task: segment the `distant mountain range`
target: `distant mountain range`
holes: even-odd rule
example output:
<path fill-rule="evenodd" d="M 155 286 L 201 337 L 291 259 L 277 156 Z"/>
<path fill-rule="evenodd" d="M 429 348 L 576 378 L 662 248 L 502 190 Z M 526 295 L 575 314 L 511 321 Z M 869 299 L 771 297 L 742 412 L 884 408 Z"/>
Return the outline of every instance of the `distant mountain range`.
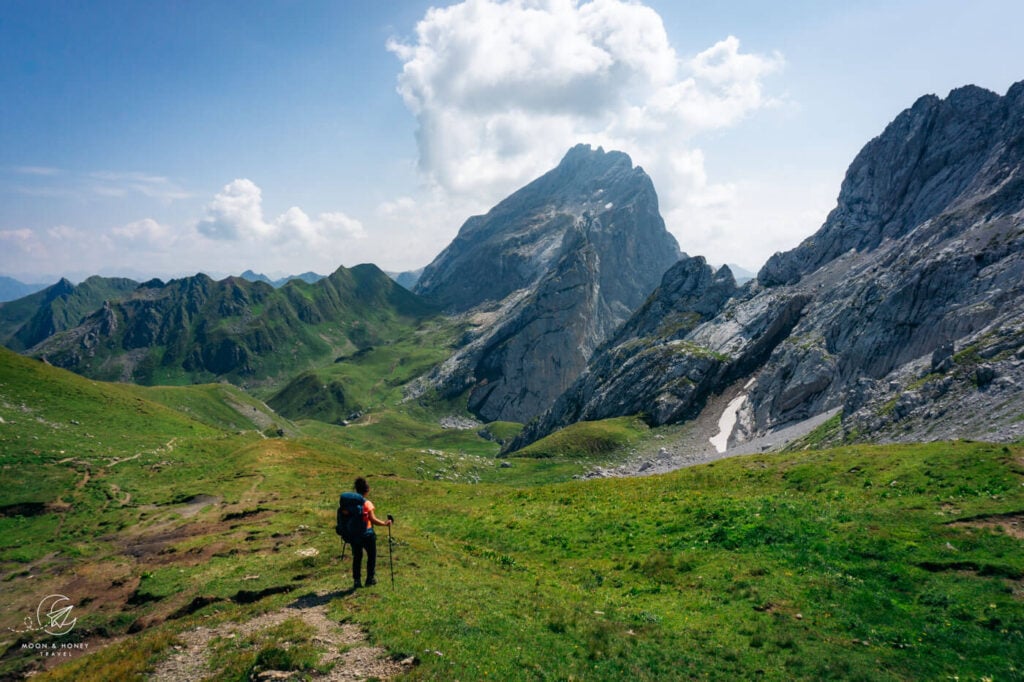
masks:
<path fill-rule="evenodd" d="M 578 144 L 553 169 L 462 226 L 453 242 L 420 272 L 386 274 L 371 264 L 273 281 L 252 271 L 217 282 L 203 275 L 164 282 L 92 277 L 77 286 L 65 281 L 0 306 L 0 343 L 91 377 L 150 383 L 177 383 L 226 379 L 241 385 L 280 388 L 270 403 L 290 416 L 342 421 L 355 404 L 351 390 L 401 389 L 405 402 L 462 406 L 482 421 L 517 421 L 527 426 L 506 449 L 516 449 L 574 422 L 637 414 L 651 424 L 677 423 L 701 415 L 714 395 L 733 399 L 737 419 L 728 439 L 733 446 L 814 417 L 837 414 L 817 441 L 968 439 L 1008 440 L 1024 436 L 1024 82 L 1002 96 L 968 85 L 945 97 L 923 96 L 858 153 L 845 176 L 836 206 L 820 229 L 793 250 L 774 255 L 754 277 L 737 266 L 711 267 L 702 256 L 683 255 L 660 215 L 651 179 L 623 153 Z"/>
<path fill-rule="evenodd" d="M 46 287 L 46 284 L 27 284 L 13 278 L 5 276 L 0 276 L 0 302 L 12 301 L 34 293 Z"/>
<path fill-rule="evenodd" d="M 63 278 L 55 284 L 35 293 L 17 300 L 0 304 L 0 343 L 14 350 L 24 351 L 58 333 L 77 326 L 108 300 L 116 300 L 136 289 L 140 283 L 130 279 L 93 276 L 77 285 Z"/>
<path fill-rule="evenodd" d="M 349 269 L 344 267 L 312 284 L 296 278 L 276 290 L 266 283 L 231 277 L 217 282 L 202 274 L 165 283 L 157 279 L 140 284 L 131 281 L 91 278 L 76 287 L 65 280 L 24 300 L 0 305 L 0 327 L 5 333 L 5 344 L 57 365 L 94 378 L 150 384 L 207 381 L 222 378 L 246 384 L 270 379 L 285 380 L 299 371 L 386 340 L 433 312 L 429 305 L 399 286 L 374 265 L 362 265 Z"/>
<path fill-rule="evenodd" d="M 738 285 L 742 285 L 756 277 L 757 273 L 749 270 L 735 263 L 728 263 L 727 265 L 730 271 L 733 275 Z"/>
<path fill-rule="evenodd" d="M 297 278 L 310 284 L 315 283 L 325 276 L 310 271 L 297 275 L 290 275 L 273 280 L 266 275 L 247 270 L 240 275 L 243 279 L 253 282 L 259 281 L 267 283 L 276 288 L 280 287 Z M 400 285 L 411 291 L 415 288 L 424 268 L 420 268 L 415 270 L 399 272 L 386 271 L 387 275 Z"/>
<path fill-rule="evenodd" d="M 263 282 L 269 284 L 275 288 L 279 288 L 293 280 L 300 280 L 312 285 L 326 276 L 309 271 L 298 275 L 289 275 L 272 281 L 268 276 L 249 270 L 245 270 L 240 276 L 241 278 L 251 282 Z"/>
<path fill-rule="evenodd" d="M 413 292 L 425 268 L 420 268 L 412 271 L 394 272 L 387 271 L 387 274 L 400 285 Z"/>

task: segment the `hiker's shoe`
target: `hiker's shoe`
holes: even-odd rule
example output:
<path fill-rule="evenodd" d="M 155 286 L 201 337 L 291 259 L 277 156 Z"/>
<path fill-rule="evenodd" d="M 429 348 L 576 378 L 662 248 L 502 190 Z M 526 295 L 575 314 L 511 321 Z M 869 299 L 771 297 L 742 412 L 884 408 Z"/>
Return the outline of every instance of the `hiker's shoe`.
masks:
<path fill-rule="evenodd" d="M 366 580 L 365 585 L 368 587 L 377 584 L 377 580 L 373 577 L 371 577 Z"/>
<path fill-rule="evenodd" d="M 359 581 L 355 581 L 352 587 L 353 590 L 362 588 L 363 586 L 361 582 Z M 370 584 L 368 580 L 366 584 Z"/>

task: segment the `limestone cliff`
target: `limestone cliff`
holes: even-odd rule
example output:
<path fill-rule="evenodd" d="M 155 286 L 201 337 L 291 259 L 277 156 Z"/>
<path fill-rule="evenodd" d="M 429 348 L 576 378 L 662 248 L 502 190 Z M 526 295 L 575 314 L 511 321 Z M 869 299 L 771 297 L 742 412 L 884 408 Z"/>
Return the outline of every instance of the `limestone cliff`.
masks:
<path fill-rule="evenodd" d="M 581 378 L 521 437 L 516 448 L 572 421 L 641 412 L 653 423 L 675 422 L 699 412 L 706 397 L 743 384 L 746 398 L 733 437 L 734 443 L 836 408 L 842 408 L 846 439 L 1012 438 L 1021 435 L 1020 416 L 1024 410 L 1024 84 L 1018 82 L 1004 97 L 972 86 L 955 90 L 946 98 L 922 97 L 862 149 L 848 170 L 836 206 L 819 231 L 790 252 L 773 255 L 754 281 L 741 288 L 709 319 L 704 319 L 718 302 L 694 298 L 689 287 L 672 294 L 666 284 L 624 328 L 613 344 L 599 352 Z M 654 308 L 697 323 L 691 326 L 658 325 L 647 319 Z"/>
<path fill-rule="evenodd" d="M 459 351 L 412 392 L 438 387 L 445 396 L 470 391 L 469 409 L 485 420 L 527 421 L 544 411 L 582 371 L 595 348 L 640 306 L 664 273 L 679 257 L 678 244 L 665 228 L 651 179 L 624 154 L 580 145 L 571 149 L 557 167 L 505 199 L 485 215 L 468 219 L 453 242 L 424 270 L 415 291 L 453 313 L 465 313 L 481 323 Z"/>

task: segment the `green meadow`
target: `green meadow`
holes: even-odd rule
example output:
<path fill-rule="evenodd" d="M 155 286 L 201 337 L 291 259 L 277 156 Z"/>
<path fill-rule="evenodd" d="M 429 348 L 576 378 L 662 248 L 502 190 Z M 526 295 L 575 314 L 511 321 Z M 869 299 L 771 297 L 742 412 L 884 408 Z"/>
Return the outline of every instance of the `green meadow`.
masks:
<path fill-rule="evenodd" d="M 397 385 L 408 377 L 386 348 L 331 370 L 374 400 L 350 426 L 283 418 L 237 388 L 225 385 L 149 388 L 90 381 L 0 349 L 0 355 L 0 678 L 50 680 L 148 680 L 199 631 L 255 622 L 312 599 L 333 622 L 356 626 L 394 661 L 406 660 L 404 678 L 431 680 L 670 680 L 675 679 L 1024 680 L 1024 446 L 965 442 L 846 447 L 738 457 L 648 478 L 577 480 L 574 476 L 622 457 L 629 448 L 659 433 L 631 419 L 592 423 L 565 430 L 512 457 L 499 457 L 499 440 L 515 436 L 515 424 L 462 430 L 440 428 L 437 416 L 460 407 L 402 403 Z M 317 679 L 341 663 L 323 661 L 333 646 L 297 616 L 258 631 L 211 638 L 205 680 L 255 680 L 263 670 L 291 671 L 292 679 Z M 379 515 L 396 516 L 390 547 L 387 529 L 378 529 L 378 586 L 352 592 L 349 563 L 333 530 L 336 500 L 358 474 L 368 476 Z M 23 627 L 43 596 L 64 593 L 75 603 L 76 628 L 60 638 Z M 88 645 L 69 658 L 46 658 L 37 647 L 58 642 Z M 369 382 L 369 366 L 394 371 L 395 384 Z M 415 363 L 433 361 L 426 349 Z"/>

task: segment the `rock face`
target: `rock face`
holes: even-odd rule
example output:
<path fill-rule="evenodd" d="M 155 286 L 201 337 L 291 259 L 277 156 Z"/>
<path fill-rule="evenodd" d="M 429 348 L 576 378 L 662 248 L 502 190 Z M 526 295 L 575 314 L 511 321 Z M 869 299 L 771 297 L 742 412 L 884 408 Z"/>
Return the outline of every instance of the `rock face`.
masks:
<path fill-rule="evenodd" d="M 580 374 L 593 351 L 646 299 L 665 270 L 680 257 L 677 243 L 664 227 L 651 179 L 624 154 L 580 145 L 570 150 L 559 166 L 502 201 L 486 215 L 468 219 L 453 242 L 424 271 L 415 290 L 453 313 L 473 312 L 471 319 L 483 321 L 464 347 L 415 390 L 436 388 L 449 397 L 470 389 L 469 408 L 483 420 L 527 421 L 541 413 Z"/>
<path fill-rule="evenodd" d="M 518 290 L 530 288 L 546 275 L 560 255 L 564 235 L 583 220 L 589 224 L 588 235 L 601 261 L 599 271 L 602 294 L 623 321 L 642 303 L 667 268 L 679 257 L 678 243 L 666 230 L 658 209 L 658 200 L 649 176 L 624 153 L 579 144 L 568 152 L 557 167 L 506 198 L 485 215 L 468 218 L 453 242 L 424 270 L 416 285 L 415 292 L 453 312 L 464 312 L 489 301 L 499 303 Z"/>
<path fill-rule="evenodd" d="M 764 301 L 762 308 L 749 312 L 717 339 L 702 339 L 703 345 L 695 341 L 694 333 L 716 319 L 739 291 L 728 266 L 716 271 L 701 257 L 685 257 L 665 273 L 660 286 L 630 320 L 596 352 L 588 368 L 540 419 L 528 425 L 509 449 L 517 449 L 560 427 L 579 421 L 642 413 L 655 425 L 693 417 L 707 396 L 736 372 L 732 354 L 751 357 L 741 368 L 755 361 L 767 341 L 789 330 L 769 328 L 796 318 L 804 298 L 773 297 Z M 795 308 L 797 314 L 784 312 Z"/>
<path fill-rule="evenodd" d="M 1024 172 L 1024 83 L 1017 83 L 1003 97 L 972 86 L 955 90 L 945 99 L 922 97 L 865 147 L 850 166 L 836 206 L 820 230 L 792 251 L 773 256 L 758 275 L 705 320 L 714 303 L 694 298 L 686 288 L 665 298 L 666 284 L 594 359 L 587 371 L 513 447 L 517 447 L 575 420 L 643 412 L 653 424 L 674 421 L 700 410 L 705 396 L 742 385 L 746 397 L 733 438 L 734 443 L 835 408 L 842 408 L 846 439 L 1013 438 L 1022 431 L 1018 419 L 1024 411 Z M 699 322 L 689 328 L 662 329 L 642 316 L 656 307 Z"/>

